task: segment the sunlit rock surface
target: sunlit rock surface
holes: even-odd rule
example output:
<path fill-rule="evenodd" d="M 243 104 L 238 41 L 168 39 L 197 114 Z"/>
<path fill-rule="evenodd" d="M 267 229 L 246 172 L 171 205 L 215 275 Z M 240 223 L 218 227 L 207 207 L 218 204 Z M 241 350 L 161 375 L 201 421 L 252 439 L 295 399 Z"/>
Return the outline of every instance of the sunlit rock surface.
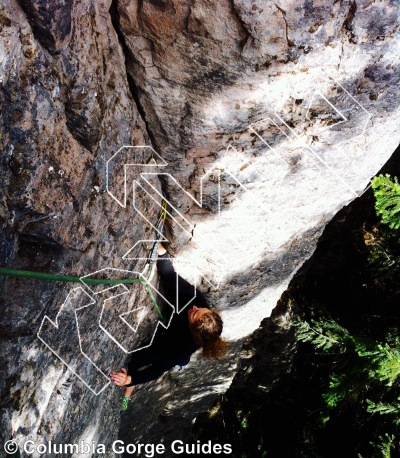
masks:
<path fill-rule="evenodd" d="M 130 275 L 143 269 L 146 246 L 135 242 L 152 239 L 156 222 L 161 189 L 173 206 L 166 229 L 179 272 L 204 291 L 215 308 L 224 310 L 225 336 L 231 343 L 230 355 L 221 363 L 207 362 L 194 355 L 192 364 L 182 371 L 166 373 L 160 381 L 137 388 L 131 409 L 125 416 L 119 436 L 127 441 L 167 442 L 175 438 L 185 440 L 195 417 L 208 408 L 227 389 L 239 363 L 242 340 L 251 334 L 270 313 L 296 271 L 310 255 L 323 228 L 341 207 L 362 193 L 399 143 L 399 8 L 397 2 L 327 2 L 195 1 L 149 1 L 79 2 L 30 0 L 5 2 L 1 6 L 0 93 L 2 110 L 1 221 L 1 266 L 81 276 Z M 158 318 L 145 290 L 131 286 L 128 291 L 91 289 L 87 286 L 2 277 L 1 355 L 5 366 L 0 380 L 3 439 L 14 437 L 21 443 L 29 437 L 38 443 L 92 441 L 108 444 L 107 456 L 113 456 L 109 444 L 118 437 L 120 390 L 107 385 L 105 374 L 123 364 L 128 352 L 147 341 Z M 46 314 L 54 323 L 62 305 L 65 315 L 52 344 L 64 354 L 69 370 L 37 336 Z M 146 318 L 137 333 L 128 331 L 117 315 L 131 310 L 135 303 L 145 304 Z M 102 311 L 106 310 L 106 332 L 96 324 Z M 135 154 L 121 146 L 152 146 Z M 77 319 L 81 324 L 81 335 L 72 329 Z"/>

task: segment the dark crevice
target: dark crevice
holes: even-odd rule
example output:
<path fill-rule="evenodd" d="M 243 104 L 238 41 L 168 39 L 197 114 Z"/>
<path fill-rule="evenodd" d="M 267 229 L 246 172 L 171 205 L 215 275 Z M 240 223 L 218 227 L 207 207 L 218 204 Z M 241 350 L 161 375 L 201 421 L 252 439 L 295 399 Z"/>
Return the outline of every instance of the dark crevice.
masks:
<path fill-rule="evenodd" d="M 70 34 L 72 27 L 72 0 L 54 1 L 50 2 L 43 0 L 36 1 L 30 0 L 17 0 L 18 4 L 24 12 L 29 23 L 32 29 L 33 34 L 36 40 L 46 48 L 51 54 L 56 55 L 60 53 L 63 42 Z"/>
<path fill-rule="evenodd" d="M 45 234 L 43 234 L 32 232 L 29 233 L 19 232 L 20 239 L 30 244 L 43 246 L 44 245 L 55 249 L 62 250 L 63 246 L 56 240 Z"/>
<path fill-rule="evenodd" d="M 294 47 L 295 45 L 295 43 L 291 40 L 289 39 L 288 32 L 289 32 L 288 28 L 288 24 L 286 18 L 286 11 L 284 10 L 280 7 L 274 2 L 274 4 L 276 7 L 282 14 L 283 19 L 285 23 L 285 36 L 287 41 L 288 47 Z"/>
<path fill-rule="evenodd" d="M 186 16 L 184 21 L 184 25 L 183 30 L 190 34 L 191 33 L 189 29 L 190 29 L 189 25 L 190 21 L 190 18 L 192 14 L 192 10 L 194 2 L 193 0 L 188 6 L 188 12 Z"/>
<path fill-rule="evenodd" d="M 155 7 L 159 9 L 164 12 L 170 12 L 174 14 L 176 14 L 176 10 L 172 1 L 173 0 L 149 0 L 150 3 Z"/>
<path fill-rule="evenodd" d="M 140 116 L 145 124 L 147 133 L 152 144 L 156 147 L 157 141 L 150 128 L 147 119 L 145 110 L 140 100 L 140 89 L 136 84 L 128 69 L 129 62 L 135 62 L 135 59 L 128 46 L 120 26 L 120 15 L 118 9 L 118 0 L 113 0 L 110 7 L 109 12 L 112 24 L 117 35 L 119 43 L 123 52 L 125 59 L 126 76 L 130 93 L 135 103 Z M 140 11 L 142 4 L 141 0 L 138 4 L 138 11 Z"/>
<path fill-rule="evenodd" d="M 240 42 L 241 52 L 249 42 L 250 41 L 253 43 L 256 39 L 252 34 L 243 20 L 240 14 L 236 8 L 235 2 L 234 0 L 230 0 L 233 15 L 236 19 L 242 30 L 243 37 Z"/>
<path fill-rule="evenodd" d="M 137 86 L 135 81 L 129 71 L 129 64 L 135 64 L 136 60 L 128 46 L 120 26 L 120 15 L 118 9 L 118 0 L 113 0 L 110 7 L 109 12 L 112 24 L 115 31 L 125 59 L 125 63 L 126 75 L 129 91 L 134 101 L 139 114 L 145 125 L 147 134 L 150 140 L 151 145 L 158 151 L 159 151 L 157 139 L 149 125 L 148 118 L 144 107 L 140 100 L 141 89 Z M 163 195 L 169 200 L 169 197 L 166 191 L 168 184 L 166 178 L 159 176 L 159 179 Z M 140 13 L 143 7 L 143 0 L 138 0 L 138 17 L 140 18 Z M 167 134 L 163 128 L 162 124 L 160 122 L 159 125 L 160 133 L 167 139 Z M 169 223 L 167 221 L 165 229 L 168 234 L 172 233 Z"/>
<path fill-rule="evenodd" d="M 85 149 L 92 153 L 95 146 L 98 142 L 100 138 L 97 132 L 93 133 L 89 132 L 87 121 L 87 118 L 78 110 L 72 109 L 73 101 L 68 101 L 65 105 L 66 126 L 69 132 L 74 139 Z"/>
<path fill-rule="evenodd" d="M 0 340 L 9 340 L 17 338 L 28 337 L 30 337 L 36 334 L 35 330 L 23 328 L 20 329 L 10 330 L 8 326 L 0 326 Z"/>
<path fill-rule="evenodd" d="M 353 30 L 353 22 L 357 9 L 357 5 L 355 0 L 350 3 L 350 4 L 348 12 L 345 19 L 343 23 L 342 30 L 344 30 L 348 33 L 349 42 L 355 44 L 357 43 L 357 38 Z"/>

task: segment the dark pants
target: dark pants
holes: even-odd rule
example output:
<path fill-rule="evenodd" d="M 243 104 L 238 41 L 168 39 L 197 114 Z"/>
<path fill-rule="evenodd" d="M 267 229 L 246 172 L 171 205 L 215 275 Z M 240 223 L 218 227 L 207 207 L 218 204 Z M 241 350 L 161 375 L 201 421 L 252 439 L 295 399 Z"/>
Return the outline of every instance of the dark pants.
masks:
<path fill-rule="evenodd" d="M 131 359 L 128 365 L 128 373 L 132 378 L 131 385 L 143 383 L 159 378 L 164 372 L 177 365 L 183 366 L 189 362 L 190 356 L 197 348 L 191 337 L 188 324 L 186 310 L 180 310 L 196 295 L 194 302 L 198 307 L 208 307 L 205 297 L 192 285 L 177 274 L 167 253 L 157 259 L 157 268 L 163 293 L 166 299 L 175 306 L 177 313 L 173 317 L 168 329 L 158 329 L 152 344 L 147 348 L 139 350 L 131 354 Z M 161 309 L 165 311 L 168 308 L 160 304 Z"/>

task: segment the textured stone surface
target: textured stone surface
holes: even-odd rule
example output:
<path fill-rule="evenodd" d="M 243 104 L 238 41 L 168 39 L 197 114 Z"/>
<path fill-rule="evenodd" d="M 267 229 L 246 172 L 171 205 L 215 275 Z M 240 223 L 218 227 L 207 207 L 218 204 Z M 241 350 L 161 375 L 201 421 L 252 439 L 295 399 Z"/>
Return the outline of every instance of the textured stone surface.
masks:
<path fill-rule="evenodd" d="M 265 319 L 243 346 L 247 351 L 230 387 L 208 412 L 198 417 L 192 431 L 191 440 L 218 443 L 231 442 L 237 456 L 293 456 L 300 457 L 373 455 L 371 444 L 380 434 L 378 428 L 387 430 L 390 423 L 384 423 L 384 418 L 366 413 L 355 387 L 349 401 L 328 409 L 324 396 L 327 391 L 328 375 L 339 366 L 331 360 L 334 351 L 322 354 L 297 339 L 293 321 L 316 319 L 318 312 L 341 324 L 354 336 L 359 332 L 376 339 L 390 331 L 397 335 L 399 318 L 397 280 L 395 269 L 390 271 L 391 280 L 381 276 L 379 269 L 372 269 L 364 233 L 368 227 L 378 228 L 380 223 L 375 211 L 375 198 L 370 188 L 365 194 L 340 210 L 324 229 L 312 257 L 299 269 L 270 316 Z M 400 152 L 399 146 L 379 173 L 397 175 Z M 392 454 L 397 451 L 395 443 Z"/>
<path fill-rule="evenodd" d="M 210 218 L 183 194 L 176 204 L 195 227 L 194 233 L 184 234 L 178 225 L 173 225 L 175 245 L 180 256 L 178 263 L 187 275 L 203 275 L 209 279 L 220 278 L 221 284 L 217 294 L 210 288 L 210 297 L 225 310 L 226 336 L 234 340 L 248 335 L 271 310 L 296 269 L 313 252 L 315 240 L 324 226 L 340 207 L 361 193 L 368 184 L 372 170 L 377 171 L 397 146 L 399 51 L 395 38 L 398 34 L 398 4 L 344 2 L 311 4 L 244 2 L 219 2 L 212 14 L 207 14 L 211 3 L 198 1 L 190 4 L 118 2 L 118 10 L 122 33 L 129 51 L 128 71 L 137 83 L 137 100 L 142 107 L 150 130 L 157 133 L 154 139 L 174 174 L 186 167 L 190 181 L 180 180 L 200 198 L 199 180 L 214 164 L 231 173 L 254 195 L 250 200 L 244 188 L 236 189 L 232 200 L 232 179 L 226 175 L 221 178 L 221 218 Z M 206 209 L 218 212 L 216 191 L 210 188 L 203 198 Z M 141 416 L 131 413 L 131 423 L 136 424 Z M 177 191 L 167 187 L 173 200 Z M 384 29 L 387 39 L 378 39 Z M 149 431 L 147 439 L 159 436 Z M 123 437 L 130 437 L 124 426 Z M 138 390 L 138 404 L 143 400 Z M 181 424 L 175 417 L 171 424 Z M 378 18 L 371 22 L 371 14 Z M 193 418 L 196 407 L 192 405 Z"/>
<path fill-rule="evenodd" d="M 160 441 L 186 437 L 193 419 L 225 391 L 235 372 L 242 339 L 251 334 L 270 313 L 295 272 L 310 255 L 324 226 L 341 207 L 363 192 L 369 181 L 399 144 L 399 7 L 397 2 L 331 2 L 191 1 L 100 1 L 50 2 L 5 0 L 0 11 L 1 41 L 0 55 L 2 123 L 1 142 L 1 230 L 0 260 L 10 267 L 85 276 L 100 269 L 140 270 L 144 262 L 122 258 L 137 240 L 152 238 L 153 231 L 131 206 L 140 202 L 138 209 L 153 221 L 158 214 L 151 197 L 160 198 L 133 166 L 128 168 L 128 195 L 123 192 L 124 164 L 133 158 L 126 153 L 114 165 L 110 186 L 120 200 L 127 199 L 125 209 L 107 194 L 106 163 L 122 145 L 151 145 L 167 164 L 160 179 L 152 178 L 156 191 L 162 189 L 175 208 L 167 229 L 180 271 L 188 280 L 197 280 L 214 305 L 224 310 L 225 335 L 232 343 L 230 356 L 220 365 L 197 361 L 182 372 L 164 376 L 160 383 L 139 388 L 122 434 L 126 440 Z M 109 444 L 118 435 L 119 390 L 109 387 L 96 398 L 35 336 L 46 313 L 53 320 L 73 286 L 30 280 L 0 278 L 2 302 L 1 333 L 5 369 L 0 380 L 3 436 L 32 437 L 39 442 L 93 440 Z M 87 351 L 105 372 L 124 363 L 125 352 L 100 329 L 87 327 Z M 129 299 L 145 302 L 149 326 L 157 319 L 143 290 L 133 289 Z M 60 331 L 57 345 L 76 348 L 77 340 L 66 328 Z M 132 346 L 148 336 L 148 326 L 135 335 L 124 335 Z M 100 298 L 82 319 L 94 323 L 99 312 Z M 131 182 L 136 177 L 143 190 L 133 200 Z M 77 363 L 84 372 L 88 367 L 82 357 Z M 113 332 L 120 332 L 119 323 L 110 321 Z M 145 255 L 139 245 L 136 255 Z M 139 161 L 148 161 L 148 152 Z"/>
<path fill-rule="evenodd" d="M 72 20 L 71 14 L 72 4 L 72 0 L 51 2 L 41 1 L 21 0 L 19 3 L 25 13 L 37 41 L 38 41 L 52 53 L 60 52 L 64 45 L 64 41 L 68 41 L 68 38 L 71 32 Z"/>
<path fill-rule="evenodd" d="M 9 267 L 74 275 L 86 275 L 103 268 L 135 269 L 135 262 L 122 261 L 122 256 L 136 240 L 149 238 L 154 232 L 140 220 L 139 224 L 132 223 L 134 213 L 120 207 L 106 197 L 106 161 L 123 144 L 147 144 L 148 140 L 145 127 L 129 91 L 124 63 L 124 58 L 109 16 L 107 3 L 75 2 L 72 18 L 72 32 L 64 37 L 60 24 L 52 22 L 61 19 L 60 12 L 41 9 L 40 2 L 23 2 L 24 9 L 34 7 L 43 17 L 28 13 L 29 22 L 16 2 L 2 2 L 1 92 L 2 120 L 1 225 L 1 264 Z M 2 428 L 4 439 L 14 436 L 19 440 L 29 437 L 40 443 L 52 439 L 64 442 L 84 438 L 109 442 L 116 436 L 118 429 L 118 399 L 111 388 L 97 398 L 52 354 L 36 336 L 45 314 L 54 320 L 67 295 L 77 285 L 1 277 L 1 353 L 5 370 L 1 378 Z M 85 326 L 84 348 L 104 371 L 121 366 L 127 355 L 98 328 Z M 53 345 L 65 358 L 79 356 L 79 344 L 71 310 L 61 323 Z M 49 46 L 48 36 L 53 36 L 58 50 L 52 57 L 43 46 Z M 91 366 L 82 355 L 75 362 L 82 372 L 89 371 Z M 145 292 L 135 289 L 138 299 L 153 310 Z M 95 322 L 101 299 L 84 319 Z M 157 210 L 150 208 L 149 212 L 157 217 Z M 43 27 L 48 29 L 45 36 L 40 32 Z M 121 176 L 116 180 L 121 185 Z"/>

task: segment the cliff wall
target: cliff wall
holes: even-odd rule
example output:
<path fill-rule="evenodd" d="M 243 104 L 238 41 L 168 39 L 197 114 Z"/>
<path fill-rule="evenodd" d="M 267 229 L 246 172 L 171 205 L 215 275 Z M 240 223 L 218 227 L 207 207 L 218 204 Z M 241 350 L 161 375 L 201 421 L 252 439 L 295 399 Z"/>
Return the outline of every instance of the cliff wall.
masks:
<path fill-rule="evenodd" d="M 4 367 L 0 378 L 2 439 L 15 438 L 21 445 L 28 437 L 38 443 L 92 441 L 108 445 L 119 436 L 130 442 L 186 439 L 194 419 L 226 391 L 243 356 L 242 343 L 268 317 L 296 271 L 312 254 L 324 226 L 345 205 L 363 193 L 373 175 L 383 166 L 399 143 L 399 7 L 397 1 L 274 2 L 231 0 L 147 0 L 81 1 L 5 0 L 0 9 L 1 184 L 0 257 L 3 267 L 78 276 L 132 277 L 143 268 L 147 245 L 138 241 L 152 239 L 162 192 L 172 205 L 166 231 L 180 274 L 197 283 L 215 307 L 223 311 L 224 335 L 231 343 L 229 355 L 220 363 L 204 361 L 196 354 L 188 367 L 137 389 L 134 408 L 126 415 L 120 433 L 120 390 L 108 384 L 107 372 L 123 365 L 128 355 L 147 341 L 158 321 L 153 305 L 143 286 L 104 288 L 1 276 L 1 355 Z M 135 304 L 144 304 L 145 316 L 136 332 L 123 324 L 117 315 L 134 310 Z M 96 325 L 103 310 L 106 330 Z"/>

